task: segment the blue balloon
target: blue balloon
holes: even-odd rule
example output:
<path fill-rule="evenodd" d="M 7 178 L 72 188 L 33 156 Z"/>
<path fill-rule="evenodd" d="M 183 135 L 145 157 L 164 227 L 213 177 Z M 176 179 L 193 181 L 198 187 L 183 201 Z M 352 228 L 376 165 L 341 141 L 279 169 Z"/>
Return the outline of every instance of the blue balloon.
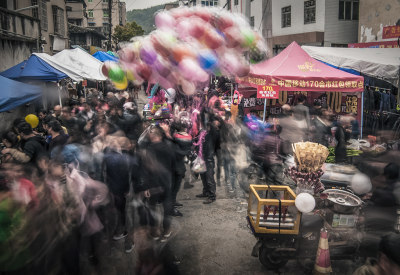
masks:
<path fill-rule="evenodd" d="M 216 56 L 211 52 L 207 51 L 208 52 L 203 52 L 199 54 L 198 59 L 198 61 L 201 67 L 202 68 L 209 71 L 214 69 L 217 65 L 218 64 L 218 60 Z"/>

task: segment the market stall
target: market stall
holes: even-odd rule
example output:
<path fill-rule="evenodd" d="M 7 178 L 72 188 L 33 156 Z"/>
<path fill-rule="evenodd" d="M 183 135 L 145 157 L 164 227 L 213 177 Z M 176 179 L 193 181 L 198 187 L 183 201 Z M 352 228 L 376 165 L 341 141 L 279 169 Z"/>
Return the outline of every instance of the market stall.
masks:
<path fill-rule="evenodd" d="M 53 67 L 66 74 L 72 79 L 79 82 L 85 79 L 91 80 L 102 81 L 106 80 L 106 78 L 101 72 L 101 68 L 103 63 L 86 52 L 78 48 L 74 49 L 64 50 L 60 52 L 53 56 L 51 56 L 45 53 L 36 53 L 32 54 L 39 57 L 49 64 Z"/>
<path fill-rule="evenodd" d="M 393 131 L 398 134 L 400 131 L 399 125 L 400 121 L 399 105 L 400 95 L 398 91 L 400 71 L 400 49 L 380 48 L 342 48 L 320 47 L 303 46 L 302 48 L 313 57 L 321 61 L 341 69 L 352 70 L 364 75 L 365 90 L 364 91 L 364 108 L 362 123 L 363 128 L 362 130 L 365 135 L 382 136 L 382 131 Z M 400 135 L 397 134 L 391 138 L 398 139 Z M 385 123 L 379 123 L 379 121 L 385 121 Z"/>
<path fill-rule="evenodd" d="M 257 87 L 264 85 L 274 85 L 279 87 L 279 99 L 270 99 L 266 102 L 268 114 L 277 114 L 281 112 L 281 106 L 284 104 L 292 105 L 296 103 L 297 97 L 300 93 L 307 96 L 307 103 L 311 105 L 316 101 L 320 101 L 323 106 L 325 104 L 331 108 L 335 114 L 339 115 L 355 113 L 359 121 L 361 120 L 361 93 L 364 88 L 363 77 L 344 72 L 327 65 L 314 59 L 303 50 L 296 42 L 292 42 L 289 46 L 278 55 L 264 62 L 251 66 L 249 75 L 245 77 L 235 78 L 239 85 L 239 91 L 243 96 L 243 106 L 246 114 L 252 110 L 263 111 L 264 99 L 257 99 Z"/>
<path fill-rule="evenodd" d="M 324 47 L 302 46 L 302 49 L 308 53 L 312 57 L 316 59 L 341 68 L 351 69 L 366 75 L 387 81 L 397 87 L 398 87 L 399 83 L 400 57 L 400 49 L 378 48 L 342 48 Z"/>
<path fill-rule="evenodd" d="M 0 75 L 7 78 L 16 80 L 21 81 L 28 80 L 51 81 L 57 81 L 69 77 L 66 74 L 56 69 L 43 60 L 39 57 L 35 55 L 31 55 L 28 59 L 0 73 Z"/>
<path fill-rule="evenodd" d="M 0 76 L 0 84 L 2 88 L 2 92 L 0 96 L 0 112 L 4 112 L 15 108 L 19 106 L 30 102 L 40 98 L 41 94 L 41 87 L 33 85 L 26 84 L 16 81 Z"/>
<path fill-rule="evenodd" d="M 99 51 L 94 54 L 93 53 L 93 58 L 94 57 L 102 62 L 109 61 L 118 62 L 118 58 L 108 53 L 100 51 Z"/>

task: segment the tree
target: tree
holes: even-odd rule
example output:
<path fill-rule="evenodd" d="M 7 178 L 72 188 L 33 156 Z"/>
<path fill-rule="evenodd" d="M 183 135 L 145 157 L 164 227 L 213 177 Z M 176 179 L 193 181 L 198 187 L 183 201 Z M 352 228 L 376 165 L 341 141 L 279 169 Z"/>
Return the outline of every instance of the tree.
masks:
<path fill-rule="evenodd" d="M 116 39 L 116 42 L 129 41 L 132 37 L 139 36 L 144 34 L 144 31 L 140 25 L 139 25 L 134 21 L 130 22 L 129 22 L 124 26 L 117 25 L 114 30 L 114 34 L 113 35 L 115 41 Z"/>

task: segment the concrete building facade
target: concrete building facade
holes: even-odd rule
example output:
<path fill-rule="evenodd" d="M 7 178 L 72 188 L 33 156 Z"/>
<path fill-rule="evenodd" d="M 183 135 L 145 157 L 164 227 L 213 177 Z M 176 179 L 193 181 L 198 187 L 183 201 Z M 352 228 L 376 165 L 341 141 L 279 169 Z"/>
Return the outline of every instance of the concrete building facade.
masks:
<path fill-rule="evenodd" d="M 85 0 L 87 6 L 86 10 L 87 20 L 87 26 L 83 27 L 89 27 L 94 28 L 100 30 L 106 36 L 108 36 L 110 30 L 109 21 L 109 5 L 108 1 L 112 1 L 112 31 L 114 31 L 115 26 L 119 25 L 123 26 L 126 25 L 126 3 L 118 0 Z"/>
<path fill-rule="evenodd" d="M 293 0 L 272 0 L 272 46 L 275 54 L 284 48 L 294 40 L 300 44 L 323 46 L 330 46 L 347 47 L 347 43 L 353 43 L 357 41 L 358 37 L 359 0 L 307 0 L 303 1 Z"/>
<path fill-rule="evenodd" d="M 361 0 L 360 3 L 360 9 L 359 30 L 358 43 L 365 43 L 383 41 L 389 41 L 398 40 L 394 37 L 384 39 L 383 34 L 384 27 L 393 26 L 400 26 L 400 0 L 383 0 L 379 1 L 369 0 Z"/>
<path fill-rule="evenodd" d="M 5 70 L 25 60 L 30 56 L 32 52 L 36 52 L 40 46 L 40 23 L 38 19 L 1 7 L 0 10 L 0 61 L 0 71 Z"/>
<path fill-rule="evenodd" d="M 53 54 L 69 47 L 69 43 L 67 25 L 67 21 L 65 0 L 7 0 L 6 3 L 7 9 L 32 17 L 40 21 L 40 32 L 41 38 L 40 49 L 37 51 Z"/>

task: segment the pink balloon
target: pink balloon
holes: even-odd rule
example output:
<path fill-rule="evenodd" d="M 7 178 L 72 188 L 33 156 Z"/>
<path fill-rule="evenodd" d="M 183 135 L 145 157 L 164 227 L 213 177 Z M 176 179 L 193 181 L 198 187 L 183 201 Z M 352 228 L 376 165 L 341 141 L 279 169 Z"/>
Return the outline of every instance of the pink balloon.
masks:
<path fill-rule="evenodd" d="M 191 22 L 189 19 L 182 19 L 184 20 L 179 20 L 176 26 L 176 31 L 178 35 L 178 37 L 182 40 L 186 40 L 186 38 L 190 36 Z"/>
<path fill-rule="evenodd" d="M 120 60 L 126 62 L 133 62 L 135 58 L 135 54 L 132 48 L 128 47 L 124 47 L 126 48 L 121 49 L 118 53 Z"/>
<path fill-rule="evenodd" d="M 226 46 L 229 48 L 234 48 L 242 44 L 243 40 L 242 35 L 241 37 L 239 28 L 235 27 L 231 27 L 224 30 L 225 38 L 226 42 Z"/>
<path fill-rule="evenodd" d="M 202 70 L 201 68 L 195 60 L 190 58 L 184 58 L 179 64 L 178 66 L 181 73 L 183 77 L 189 80 L 196 80 L 197 78 L 197 73 Z"/>
<path fill-rule="evenodd" d="M 165 89 L 174 88 L 174 85 L 168 80 L 160 76 L 158 79 L 158 83 L 159 83 L 161 87 Z"/>
<path fill-rule="evenodd" d="M 227 52 L 222 56 L 221 61 L 221 67 L 222 71 L 224 74 L 235 75 L 235 74 L 239 69 L 241 66 L 240 62 L 236 54 L 235 54 L 231 52 Z"/>
<path fill-rule="evenodd" d="M 174 17 L 168 12 L 160 12 L 156 14 L 155 19 L 155 25 L 156 25 L 158 29 L 164 29 L 162 28 L 170 29 L 174 27 L 176 23 L 176 21 Z"/>
<path fill-rule="evenodd" d="M 209 80 L 209 76 L 208 73 L 201 69 L 197 72 L 196 76 L 196 80 L 200 82 L 205 82 Z"/>
<path fill-rule="evenodd" d="M 181 80 L 180 85 L 183 91 L 186 95 L 193 95 L 196 91 L 196 87 L 192 82 L 184 80 Z"/>

